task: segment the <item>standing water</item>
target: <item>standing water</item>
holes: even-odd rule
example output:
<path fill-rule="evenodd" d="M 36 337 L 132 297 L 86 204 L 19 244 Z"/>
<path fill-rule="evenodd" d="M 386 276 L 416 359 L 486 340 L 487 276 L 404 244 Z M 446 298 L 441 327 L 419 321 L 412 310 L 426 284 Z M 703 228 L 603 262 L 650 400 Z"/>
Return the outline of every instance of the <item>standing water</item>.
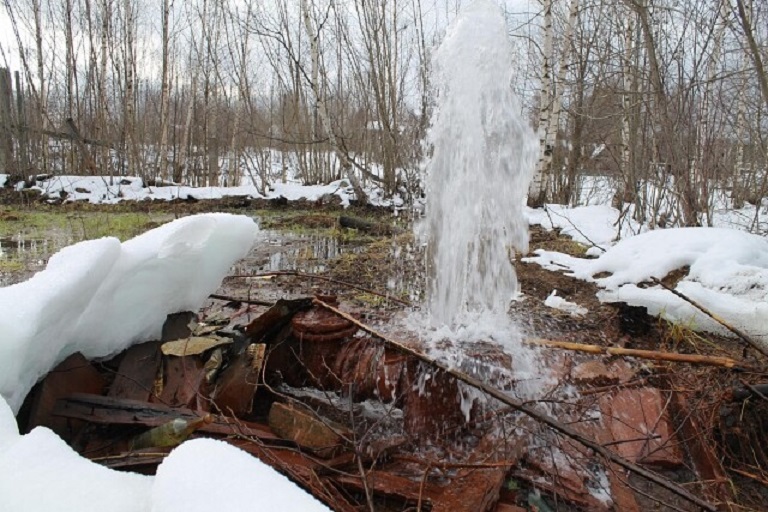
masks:
<path fill-rule="evenodd" d="M 434 154 L 427 166 L 426 186 L 428 202 L 425 221 L 421 227 L 427 241 L 428 283 L 427 292 L 429 323 L 434 328 L 446 327 L 454 332 L 484 318 L 505 318 L 509 302 L 517 292 L 517 279 L 511 259 L 515 250 L 526 251 L 528 243 L 527 223 L 523 213 L 525 196 L 533 169 L 537 147 L 534 134 L 523 117 L 519 103 L 511 88 L 513 55 L 504 17 L 499 7 L 489 0 L 477 0 L 464 10 L 450 28 L 434 59 L 434 78 L 438 93 L 436 108 L 428 140 Z"/>

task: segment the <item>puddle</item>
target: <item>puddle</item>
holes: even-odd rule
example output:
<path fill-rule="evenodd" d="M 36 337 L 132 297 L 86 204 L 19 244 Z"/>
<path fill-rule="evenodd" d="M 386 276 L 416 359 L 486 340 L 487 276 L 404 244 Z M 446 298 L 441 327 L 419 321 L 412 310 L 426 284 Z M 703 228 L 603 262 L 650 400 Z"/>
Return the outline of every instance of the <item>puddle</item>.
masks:
<path fill-rule="evenodd" d="M 249 254 L 237 267 L 237 273 L 263 273 L 285 271 L 298 271 L 308 273 L 319 273 L 328 270 L 328 263 L 333 260 L 345 254 L 358 254 L 365 248 L 365 244 L 359 243 L 345 243 L 333 237 L 314 235 L 299 235 L 270 230 L 265 230 Z"/>
<path fill-rule="evenodd" d="M 55 239 L 27 238 L 21 236 L 10 238 L 0 238 L 0 286 L 6 286 L 26 280 L 38 271 L 43 270 L 49 257 L 54 253 L 68 244 L 64 241 Z"/>

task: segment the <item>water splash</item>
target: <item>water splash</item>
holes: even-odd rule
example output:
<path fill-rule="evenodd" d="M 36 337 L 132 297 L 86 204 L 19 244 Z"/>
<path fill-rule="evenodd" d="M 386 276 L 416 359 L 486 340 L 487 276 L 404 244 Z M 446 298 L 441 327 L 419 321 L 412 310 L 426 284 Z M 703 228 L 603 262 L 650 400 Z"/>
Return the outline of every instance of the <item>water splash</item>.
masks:
<path fill-rule="evenodd" d="M 527 251 L 528 237 L 527 223 L 523 213 L 525 196 L 535 161 L 537 147 L 535 135 L 521 114 L 520 105 L 511 87 L 514 59 L 504 17 L 499 7 L 489 0 L 477 0 L 465 9 L 451 26 L 434 59 L 434 78 L 438 92 L 436 108 L 428 139 L 433 152 L 427 167 L 426 186 L 428 197 L 426 217 L 419 229 L 426 239 L 428 273 L 427 298 L 428 322 L 432 328 L 447 327 L 453 331 L 475 323 L 478 315 L 505 316 L 509 302 L 517 292 L 517 280 L 511 260 L 512 250 Z"/>

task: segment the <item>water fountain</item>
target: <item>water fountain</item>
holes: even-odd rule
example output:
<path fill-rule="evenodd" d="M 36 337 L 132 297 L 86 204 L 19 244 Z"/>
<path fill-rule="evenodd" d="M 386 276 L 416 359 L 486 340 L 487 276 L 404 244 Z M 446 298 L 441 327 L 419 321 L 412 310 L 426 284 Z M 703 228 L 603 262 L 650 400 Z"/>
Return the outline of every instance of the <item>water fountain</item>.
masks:
<path fill-rule="evenodd" d="M 504 323 L 509 302 L 517 292 L 517 280 L 511 260 L 514 251 L 526 251 L 528 242 L 527 222 L 523 214 L 526 193 L 534 165 L 537 148 L 535 135 L 522 115 L 521 108 L 511 86 L 514 57 L 504 17 L 499 7 L 489 0 L 476 0 L 462 12 L 449 29 L 434 58 L 434 81 L 438 94 L 428 141 L 433 152 L 426 171 L 427 207 L 426 217 L 419 229 L 427 242 L 428 279 L 427 290 L 428 322 L 432 328 L 448 327 L 452 332 L 478 322 L 478 316 L 497 318 Z"/>

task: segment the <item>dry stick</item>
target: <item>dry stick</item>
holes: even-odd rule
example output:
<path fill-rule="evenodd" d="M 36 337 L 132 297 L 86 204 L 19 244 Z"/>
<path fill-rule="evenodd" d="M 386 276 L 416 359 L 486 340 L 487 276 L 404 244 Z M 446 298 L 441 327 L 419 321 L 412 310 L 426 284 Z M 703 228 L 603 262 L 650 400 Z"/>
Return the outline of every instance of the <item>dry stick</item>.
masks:
<path fill-rule="evenodd" d="M 273 302 L 266 301 L 255 299 L 245 299 L 233 297 L 217 294 L 210 294 L 209 297 L 213 299 L 234 302 L 238 302 L 246 304 L 258 305 L 262 306 L 271 307 L 276 304 Z"/>
<path fill-rule="evenodd" d="M 249 275 L 237 275 L 233 277 L 255 278 L 277 276 L 289 276 L 321 280 L 337 284 L 355 289 L 396 302 L 408 307 L 413 307 L 413 304 L 406 300 L 360 286 L 352 283 L 314 274 L 304 273 L 296 271 L 275 271 L 271 272 Z"/>
<path fill-rule="evenodd" d="M 768 349 L 764 348 L 756 341 L 740 330 L 730 325 L 724 320 L 714 313 L 710 311 L 702 305 L 678 291 L 668 286 L 655 277 L 651 277 L 651 280 L 656 284 L 661 286 L 692 305 L 724 327 L 765 356 L 768 357 Z"/>
<path fill-rule="evenodd" d="M 548 426 L 554 430 L 570 438 L 591 449 L 606 459 L 655 483 L 707 511 L 716 512 L 717 508 L 709 502 L 705 501 L 689 492 L 680 486 L 656 473 L 631 462 L 608 449 L 598 443 L 583 436 L 570 427 L 563 424 L 546 414 L 537 411 L 497 389 L 479 380 L 415 350 L 382 334 L 348 314 L 316 298 L 314 303 L 329 310 L 353 323 L 366 332 L 382 340 L 386 345 L 415 358 L 445 372 L 458 380 L 479 390 L 520 412 Z"/>
<path fill-rule="evenodd" d="M 767 396 L 754 386 L 742 380 L 742 384 L 751 391 L 757 396 L 767 401 L 768 401 L 768 396 Z"/>
<path fill-rule="evenodd" d="M 604 347 L 597 345 L 575 343 L 542 339 L 531 339 L 526 342 L 537 345 L 595 354 L 615 355 L 662 361 L 681 362 L 686 363 L 718 366 L 730 369 L 745 370 L 749 367 L 738 361 L 727 357 L 698 355 L 635 349 L 630 349 L 619 347 Z"/>

